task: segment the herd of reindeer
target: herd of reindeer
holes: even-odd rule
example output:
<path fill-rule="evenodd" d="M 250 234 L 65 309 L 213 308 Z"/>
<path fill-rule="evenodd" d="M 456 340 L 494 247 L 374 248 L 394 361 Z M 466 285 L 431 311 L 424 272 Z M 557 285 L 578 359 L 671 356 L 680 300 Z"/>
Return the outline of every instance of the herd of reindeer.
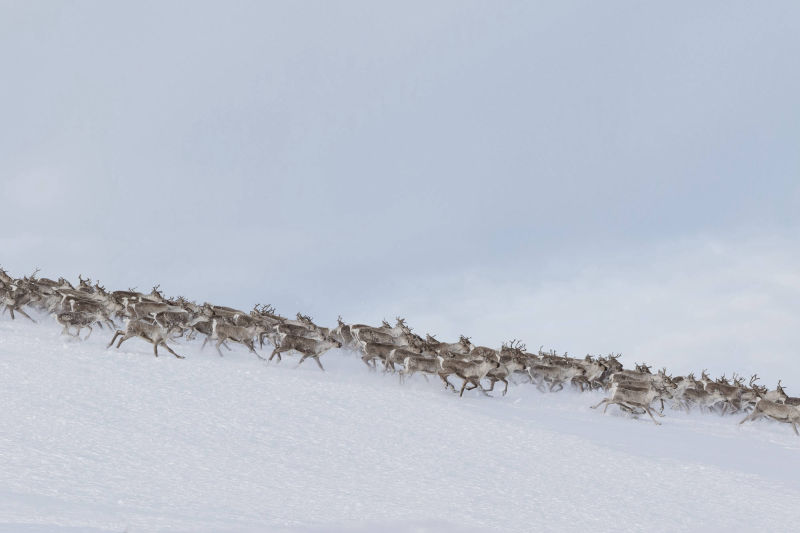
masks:
<path fill-rule="evenodd" d="M 757 384 L 757 374 L 747 381 L 741 376 L 710 378 L 704 370 L 698 379 L 694 374 L 674 377 L 663 369 L 653 373 L 646 364 L 637 364 L 634 369 L 625 369 L 616 354 L 575 358 L 550 352 L 529 353 L 520 341 L 512 340 L 497 349 L 473 345 L 468 337 L 462 336 L 455 343 L 442 342 L 429 334 L 424 338 L 414 333 L 401 317 L 393 327 L 385 321 L 379 326 L 345 323 L 339 318 L 337 327 L 330 329 L 316 325 L 310 317 L 298 313 L 295 320 L 280 316 L 273 307 L 257 305 L 249 312 L 205 303 L 200 305 L 181 297 L 165 298 L 156 285 L 148 295 L 131 289 L 109 292 L 101 285 L 80 277 L 77 288 L 62 277 L 56 281 L 31 275 L 16 280 L 0 268 L 0 306 L 14 319 L 17 313 L 34 321 L 25 309 L 50 314 L 63 327 L 62 334 L 79 338 L 85 328 L 90 336 L 94 326 L 110 328 L 114 333 L 109 346 L 137 337 L 151 343 L 157 357 L 159 345 L 178 358 L 182 358 L 167 343 L 204 336 L 203 347 L 210 342 L 222 357 L 222 348 L 230 350 L 229 343 L 241 344 L 258 357 L 264 359 L 255 348 L 263 349 L 265 342 L 273 347 L 269 360 L 288 352 L 300 353 L 299 364 L 311 357 L 323 371 L 320 356 L 331 348 L 342 347 L 358 352 L 369 369 L 397 373 L 401 383 L 417 373 L 439 379 L 447 390 L 457 391 L 450 378 L 461 380 L 459 395 L 474 389 L 487 396 L 499 381 L 504 384 L 504 396 L 513 377 L 532 383 L 543 392 L 554 392 L 571 385 L 581 391 L 601 389 L 609 395 L 593 408 L 615 404 L 621 409 L 634 415 L 647 413 L 657 425 L 652 408 L 658 403 L 657 416 L 663 416 L 665 401 L 688 412 L 693 408 L 722 415 L 741 412 L 748 414 L 739 424 L 764 417 L 792 425 L 797 435 L 800 422 L 800 398 L 789 397 L 779 381 L 775 390 Z"/>

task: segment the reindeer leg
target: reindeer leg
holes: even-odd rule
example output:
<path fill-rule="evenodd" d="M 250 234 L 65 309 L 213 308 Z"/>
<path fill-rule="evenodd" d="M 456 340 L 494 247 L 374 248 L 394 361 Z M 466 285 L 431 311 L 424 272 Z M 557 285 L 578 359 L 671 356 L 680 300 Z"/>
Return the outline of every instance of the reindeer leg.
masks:
<path fill-rule="evenodd" d="M 93 331 L 91 325 L 87 325 L 88 330 L 89 328 L 89 332 L 87 335 L 83 340 L 88 340 L 88 339 L 91 335 Z"/>
<path fill-rule="evenodd" d="M 755 420 L 759 418 L 760 418 L 760 413 L 756 410 L 754 408 L 754 411 L 748 415 L 738 423 L 740 425 L 750 420 Z"/>
<path fill-rule="evenodd" d="M 451 384 L 447 378 L 447 376 L 440 374 L 438 374 L 441 380 L 444 382 L 446 390 L 451 389 L 455 392 L 455 387 Z"/>
<path fill-rule="evenodd" d="M 162 341 L 161 344 L 172 354 L 177 358 L 182 359 L 186 358 L 185 357 L 177 354 L 167 345 L 165 341 Z"/>
<path fill-rule="evenodd" d="M 268 361 L 272 361 L 273 357 L 277 355 L 278 359 L 277 362 L 281 362 L 280 347 L 276 346 L 270 356 L 268 360 Z"/>
<path fill-rule="evenodd" d="M 114 343 L 118 336 L 124 335 L 124 332 L 120 330 L 117 330 L 114 336 L 111 341 L 107 346 L 107 348 L 111 347 Z M 66 330 L 66 325 L 65 328 Z"/>
<path fill-rule="evenodd" d="M 257 353 L 254 347 L 254 343 L 251 339 L 250 342 L 246 344 L 250 352 L 254 353 L 259 359 L 264 360 L 264 358 Z"/>
<path fill-rule="evenodd" d="M 20 308 L 17 308 L 17 311 L 24 316 L 34 323 L 37 323 L 36 320 L 35 320 L 28 315 L 25 311 Z"/>
<path fill-rule="evenodd" d="M 123 342 L 127 340 L 133 336 L 126 333 L 120 339 L 116 346 L 116 348 L 119 348 Z"/>
<path fill-rule="evenodd" d="M 157 348 L 159 343 L 158 342 L 154 342 L 152 343 L 153 345 L 155 357 L 159 357 L 158 356 Z"/>
<path fill-rule="evenodd" d="M 319 367 L 322 371 L 326 371 L 325 370 L 321 364 L 320 359 L 319 361 L 319 356 L 314 356 L 313 358 Z"/>
<path fill-rule="evenodd" d="M 646 411 L 650 416 L 653 421 L 656 425 L 661 425 L 661 423 L 657 421 L 656 420 L 653 416 L 651 409 L 649 406 L 646 406 L 644 407 Z"/>
<path fill-rule="evenodd" d="M 490 379 L 491 385 L 487 392 L 493 391 L 495 384 L 497 380 L 493 379 Z"/>
<path fill-rule="evenodd" d="M 302 363 L 308 356 L 307 354 L 303 354 L 300 360 L 295 367 L 295 368 L 299 367 Z"/>
<path fill-rule="evenodd" d="M 463 397 L 463 393 L 466 385 L 467 384 L 467 380 L 464 380 L 464 382 L 462 385 L 459 395 L 459 397 Z"/>
<path fill-rule="evenodd" d="M 502 394 L 502 396 L 505 396 L 507 392 L 509 383 L 508 382 L 506 379 L 501 379 L 505 384 L 504 390 Z"/>
<path fill-rule="evenodd" d="M 223 357 L 223 355 L 220 349 L 220 345 L 224 342 L 224 339 L 220 338 L 215 347 L 220 357 Z"/>
<path fill-rule="evenodd" d="M 599 403 L 593 406 L 590 406 L 590 408 L 595 409 L 599 407 L 601 405 L 608 402 L 610 400 L 607 398 L 602 400 Z"/>

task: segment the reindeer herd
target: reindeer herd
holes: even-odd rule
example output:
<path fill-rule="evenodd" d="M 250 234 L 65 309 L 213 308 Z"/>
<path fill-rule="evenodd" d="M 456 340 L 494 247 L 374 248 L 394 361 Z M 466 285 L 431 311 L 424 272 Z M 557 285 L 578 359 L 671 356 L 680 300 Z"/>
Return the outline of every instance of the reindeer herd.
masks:
<path fill-rule="evenodd" d="M 460 379 L 459 396 L 472 389 L 488 396 L 500 381 L 503 385 L 502 396 L 507 393 L 509 382 L 529 382 L 543 392 L 554 392 L 570 386 L 580 390 L 604 390 L 609 395 L 594 407 L 614 405 L 633 415 L 646 414 L 658 425 L 655 415 L 663 417 L 665 402 L 688 412 L 692 409 L 721 414 L 748 413 L 739 424 L 764 417 L 791 425 L 797 435 L 800 422 L 800 398 L 788 397 L 780 381 L 774 391 L 760 385 L 756 374 L 746 383 L 742 376 L 711 378 L 704 370 L 701 375 L 673 376 L 663 369 L 654 373 L 646 364 L 637 364 L 634 369 L 625 369 L 616 354 L 575 358 L 557 354 L 553 351 L 530 353 L 520 341 L 512 340 L 498 349 L 474 345 L 466 335 L 452 343 L 442 342 L 431 335 L 419 336 L 399 317 L 394 326 L 385 321 L 379 326 L 346 323 L 339 317 L 337 327 L 331 329 L 319 326 L 309 317 L 298 313 L 295 320 L 280 316 L 273 307 L 257 305 L 249 312 L 205 303 L 201 305 L 181 297 L 167 299 L 155 286 L 148 295 L 131 289 L 109 292 L 101 285 L 79 276 L 78 287 L 61 277 L 56 281 L 31 275 L 16 280 L 0 268 L 0 307 L 14 320 L 17 314 L 35 322 L 27 311 L 32 309 L 52 315 L 62 327 L 62 333 L 79 339 L 83 329 L 89 329 L 84 339 L 92 335 L 94 325 L 115 332 L 108 347 L 136 337 L 151 343 L 156 357 L 160 346 L 177 358 L 184 358 L 167 345 L 182 339 L 204 338 L 202 347 L 211 342 L 221 357 L 233 342 L 243 345 L 260 359 L 280 362 L 282 354 L 296 352 L 301 356 L 298 365 L 310 357 L 324 371 L 320 358 L 329 348 L 340 347 L 357 352 L 369 370 L 396 373 L 401 383 L 417 374 L 439 379 L 447 390 L 458 390 L 451 380 Z M 267 360 L 259 352 L 267 343 L 273 350 Z"/>

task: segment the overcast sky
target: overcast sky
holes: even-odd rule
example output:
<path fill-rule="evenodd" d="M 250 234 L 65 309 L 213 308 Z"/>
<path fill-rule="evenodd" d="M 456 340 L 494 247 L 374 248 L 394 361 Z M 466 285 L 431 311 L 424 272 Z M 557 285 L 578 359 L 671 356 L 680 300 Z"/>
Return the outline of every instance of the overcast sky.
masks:
<path fill-rule="evenodd" d="M 800 359 L 800 66 L 800 5 L 796 2 L 559 2 L 550 2 L 76 2 L 0 2 L 0 264 L 19 276 L 39 266 L 48 277 L 89 275 L 114 288 L 162 286 L 166 293 L 246 308 L 269 301 L 287 316 L 302 310 L 328 325 L 340 314 L 351 323 L 405 315 L 416 330 L 450 338 L 462 331 L 489 346 L 511 337 L 573 353 L 622 351 L 627 359 L 689 367 L 776 366 Z"/>

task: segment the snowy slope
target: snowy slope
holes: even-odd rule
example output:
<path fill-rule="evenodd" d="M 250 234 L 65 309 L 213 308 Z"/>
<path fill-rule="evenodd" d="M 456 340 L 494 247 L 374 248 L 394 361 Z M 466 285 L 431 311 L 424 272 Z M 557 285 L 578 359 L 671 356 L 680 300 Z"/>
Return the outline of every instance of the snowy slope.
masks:
<path fill-rule="evenodd" d="M 460 399 L 419 377 L 400 387 L 395 376 L 371 374 L 356 356 L 336 350 L 323 355 L 324 374 L 311 362 L 295 370 L 291 355 L 279 365 L 263 363 L 240 348 L 222 358 L 195 343 L 176 347 L 187 359 L 154 358 L 149 344 L 131 339 L 119 350 L 104 348 L 111 335 L 98 331 L 86 342 L 67 341 L 48 318 L 40 326 L 5 318 L 0 323 L 0 531 L 40 532 L 253 531 L 553 531 L 578 530 L 675 531 L 705 527 L 711 530 L 790 530 L 800 524 L 800 442 L 789 426 L 766 422 L 737 426 L 739 418 L 668 412 L 662 426 L 621 415 L 614 406 L 604 415 L 587 407 L 603 398 L 600 393 L 541 394 L 529 385 L 512 386 L 507 397 L 484 398 L 472 393 Z"/>

